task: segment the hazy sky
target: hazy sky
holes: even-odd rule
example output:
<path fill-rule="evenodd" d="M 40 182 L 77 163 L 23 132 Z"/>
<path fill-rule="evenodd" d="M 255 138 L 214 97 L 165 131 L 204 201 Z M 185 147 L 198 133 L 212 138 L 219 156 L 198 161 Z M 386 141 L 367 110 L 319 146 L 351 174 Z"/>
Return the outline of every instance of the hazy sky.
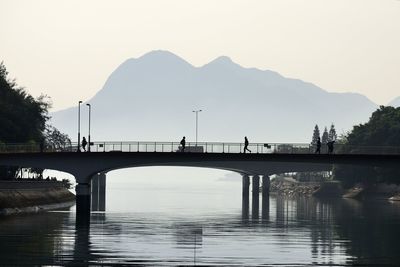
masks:
<path fill-rule="evenodd" d="M 331 92 L 360 92 L 379 104 L 385 104 L 400 94 L 400 0 L 259 0 L 203 0 L 199 1 L 181 0 L 106 1 L 0 0 L 0 59 L 4 61 L 12 77 L 16 77 L 19 84 L 25 86 L 35 97 L 44 92 L 52 97 L 55 110 L 75 105 L 80 99 L 85 100 L 91 97 L 100 89 L 111 72 L 126 59 L 139 57 L 145 53 L 157 49 L 168 50 L 182 57 L 196 66 L 200 66 L 221 55 L 226 55 L 243 66 L 274 70 L 286 76 L 309 81 Z"/>

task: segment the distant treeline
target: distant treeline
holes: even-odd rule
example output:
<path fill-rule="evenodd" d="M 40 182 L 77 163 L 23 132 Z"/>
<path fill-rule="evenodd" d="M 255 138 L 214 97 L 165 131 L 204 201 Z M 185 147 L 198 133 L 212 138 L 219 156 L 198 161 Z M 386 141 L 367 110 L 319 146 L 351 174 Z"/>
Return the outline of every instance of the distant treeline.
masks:
<path fill-rule="evenodd" d="M 319 138 L 322 144 L 326 144 L 331 141 L 335 141 L 336 145 L 335 152 L 341 153 L 352 152 L 345 149 L 353 150 L 360 146 L 379 146 L 378 151 L 387 149 L 391 150 L 396 149 L 400 154 L 400 107 L 396 108 L 389 106 L 380 106 L 372 115 L 367 123 L 354 126 L 352 130 L 346 134 L 337 137 L 334 125 L 332 123 L 329 132 L 325 126 L 322 137 L 318 125 L 315 125 L 312 136 L 311 142 L 315 147 Z M 343 165 L 334 165 L 332 172 L 305 172 L 296 174 L 296 179 L 303 181 L 323 181 L 333 179 L 341 181 L 345 187 L 351 187 L 358 183 L 366 185 L 378 183 L 389 183 L 400 184 L 400 169 L 396 166 L 386 168 L 369 166 Z"/>

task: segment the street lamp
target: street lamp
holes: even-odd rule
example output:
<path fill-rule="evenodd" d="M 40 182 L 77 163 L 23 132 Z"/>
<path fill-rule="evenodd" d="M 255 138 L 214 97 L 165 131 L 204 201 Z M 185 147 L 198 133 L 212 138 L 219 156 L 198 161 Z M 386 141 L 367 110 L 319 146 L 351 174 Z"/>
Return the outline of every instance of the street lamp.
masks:
<path fill-rule="evenodd" d="M 89 117 L 88 124 L 89 125 L 88 132 L 88 152 L 90 152 L 91 144 L 90 130 L 91 124 L 91 106 L 90 104 L 86 104 L 89 108 L 89 115 L 88 113 Z"/>
<path fill-rule="evenodd" d="M 82 102 L 83 101 L 79 101 L 78 106 L 78 146 L 77 151 L 80 152 L 80 106 Z"/>
<path fill-rule="evenodd" d="M 196 113 L 196 145 L 197 147 L 198 135 L 198 113 L 203 111 L 201 110 L 195 110 L 191 111 Z"/>

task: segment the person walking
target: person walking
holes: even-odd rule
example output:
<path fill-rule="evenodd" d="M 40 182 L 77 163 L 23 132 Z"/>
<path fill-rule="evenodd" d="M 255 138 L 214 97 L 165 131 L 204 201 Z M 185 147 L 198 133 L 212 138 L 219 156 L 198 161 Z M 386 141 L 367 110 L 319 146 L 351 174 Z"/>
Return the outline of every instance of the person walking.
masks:
<path fill-rule="evenodd" d="M 86 152 L 86 149 L 87 141 L 85 137 L 83 137 L 81 144 L 84 151 Z"/>
<path fill-rule="evenodd" d="M 185 137 L 184 135 L 182 139 L 180 142 L 181 148 L 181 152 L 184 152 L 186 144 Z"/>
<path fill-rule="evenodd" d="M 315 154 L 318 154 L 316 153 L 320 154 L 321 145 L 321 141 L 319 136 L 316 144 L 316 147 Z"/>
<path fill-rule="evenodd" d="M 328 154 L 332 154 L 334 149 L 334 142 L 335 142 L 333 139 L 331 142 L 330 140 L 327 144 L 328 150 Z"/>
<path fill-rule="evenodd" d="M 244 148 L 244 152 L 245 154 L 247 150 L 248 151 L 251 153 L 251 151 L 252 150 L 248 149 L 249 142 L 246 136 L 245 135 Z"/>

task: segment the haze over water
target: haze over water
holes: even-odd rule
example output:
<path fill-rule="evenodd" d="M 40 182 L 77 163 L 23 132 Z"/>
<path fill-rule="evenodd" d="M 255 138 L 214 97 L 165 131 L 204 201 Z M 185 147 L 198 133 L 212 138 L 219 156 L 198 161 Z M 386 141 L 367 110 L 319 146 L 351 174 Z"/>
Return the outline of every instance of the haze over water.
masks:
<path fill-rule="evenodd" d="M 176 169 L 168 168 L 150 168 L 141 170 L 126 170 L 111 172 L 107 178 L 107 211 L 103 213 L 92 213 L 90 230 L 75 228 L 75 206 L 69 210 L 0 218 L 0 257 L 2 265 L 77 265 L 122 264 L 158 266 L 163 265 L 184 265 L 309 266 L 382 265 L 398 266 L 400 262 L 398 239 L 400 235 L 400 205 L 384 201 L 322 200 L 311 198 L 289 198 L 270 196 L 269 202 L 263 202 L 260 194 L 260 203 L 242 202 L 240 176 L 228 175 L 224 172 L 187 168 Z"/>

